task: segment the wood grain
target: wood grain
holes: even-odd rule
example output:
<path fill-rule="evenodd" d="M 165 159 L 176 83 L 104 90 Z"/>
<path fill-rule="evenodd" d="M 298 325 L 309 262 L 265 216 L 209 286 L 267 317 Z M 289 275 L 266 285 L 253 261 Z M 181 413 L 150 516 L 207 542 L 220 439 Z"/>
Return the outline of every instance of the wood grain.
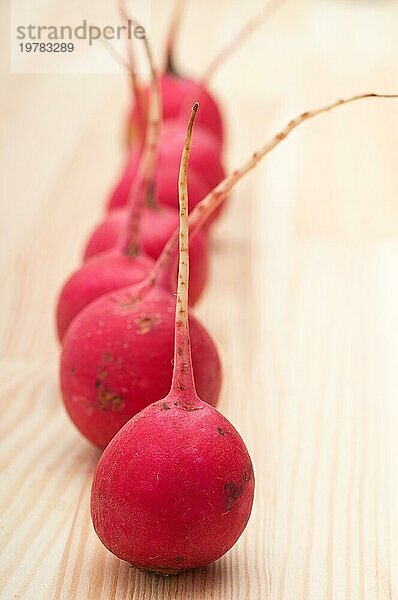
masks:
<path fill-rule="evenodd" d="M 1 598 L 53 599 L 224 600 L 392 600 L 398 597 L 398 201 L 397 149 L 398 139 L 398 105 L 392 101 L 369 101 L 341 109 L 305 125 L 275 151 L 233 194 L 227 214 L 212 237 L 213 264 L 209 289 L 196 311 L 217 340 L 224 366 L 225 380 L 221 409 L 241 431 L 254 460 L 257 484 L 255 507 L 248 529 L 231 552 L 208 568 L 165 579 L 136 571 L 107 552 L 93 532 L 87 508 L 91 478 L 99 454 L 76 433 L 63 411 L 57 384 L 58 349 L 53 331 L 53 305 L 63 278 L 77 265 L 84 239 L 101 214 L 103 203 L 121 165 L 120 131 L 128 94 L 123 76 L 11 76 L 4 62 L 2 74 L 0 163 L 2 167 L 1 268 L 3 279 L 0 296 L 1 332 L 0 386 L 2 406 L 1 433 Z M 231 167 L 240 163 L 293 115 L 343 95 L 367 91 L 397 91 L 398 5 L 393 1 L 365 2 L 299 0 L 286 3 L 219 73 L 213 85 L 226 108 L 229 144 L 226 160 Z M 200 74 L 213 53 L 262 2 L 223 0 L 216 3 L 190 1 L 179 45 L 181 64 Z M 159 49 L 171 3 L 153 3 L 154 35 Z M 5 30 L 8 23 L 7 7 L 3 3 L 0 16 Z"/>

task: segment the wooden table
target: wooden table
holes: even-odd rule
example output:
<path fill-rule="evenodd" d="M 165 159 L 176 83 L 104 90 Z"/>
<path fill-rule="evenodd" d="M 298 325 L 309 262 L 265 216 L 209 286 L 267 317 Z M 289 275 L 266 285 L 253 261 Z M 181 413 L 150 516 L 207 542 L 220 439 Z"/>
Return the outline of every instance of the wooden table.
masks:
<path fill-rule="evenodd" d="M 122 163 L 120 133 L 128 96 L 123 75 L 10 76 L 7 61 L 7 6 L 1 5 L 3 55 L 1 107 L 1 291 L 0 295 L 2 432 L 1 598 L 54 599 L 182 599 L 391 600 L 398 597 L 398 169 L 398 101 L 371 100 L 345 107 L 302 126 L 235 190 L 226 215 L 212 236 L 212 275 L 206 296 L 196 311 L 216 339 L 224 363 L 225 380 L 221 409 L 241 431 L 254 460 L 257 483 L 254 511 L 247 530 L 230 553 L 209 568 L 166 579 L 136 571 L 110 554 L 94 535 L 87 506 L 91 478 L 99 453 L 79 436 L 63 411 L 57 380 L 58 351 L 53 328 L 54 301 L 62 281 L 78 263 L 84 239 L 100 217 L 106 196 Z M 289 0 L 215 77 L 213 87 L 226 110 L 228 141 L 227 163 L 232 169 L 292 116 L 341 96 L 364 91 L 398 91 L 398 3 L 393 1 Z M 259 0 L 190 1 L 180 41 L 180 63 L 199 74 L 214 51 L 263 3 Z M 153 18 L 157 48 L 167 20 L 164 3 L 154 2 Z M 34 0 L 44 8 L 56 10 L 56 1 Z"/>

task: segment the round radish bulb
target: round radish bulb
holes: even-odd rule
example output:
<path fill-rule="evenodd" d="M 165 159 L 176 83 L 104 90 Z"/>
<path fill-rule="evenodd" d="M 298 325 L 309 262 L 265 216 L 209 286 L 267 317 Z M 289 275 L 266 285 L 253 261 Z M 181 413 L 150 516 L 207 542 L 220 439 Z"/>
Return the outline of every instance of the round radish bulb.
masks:
<path fill-rule="evenodd" d="M 197 128 L 194 132 L 192 142 L 191 159 L 189 163 L 189 178 L 194 173 L 200 176 L 202 180 L 207 185 L 205 193 L 209 192 L 213 188 L 225 177 L 225 171 L 221 160 L 215 149 L 211 138 L 204 129 Z M 164 122 L 161 133 L 159 147 L 158 167 L 161 172 L 163 167 L 168 176 L 168 180 L 174 182 L 172 190 L 176 190 L 175 183 L 178 179 L 179 164 L 178 161 L 179 153 L 184 144 L 184 130 L 181 126 L 181 122 L 174 120 Z M 166 203 L 172 201 L 175 208 L 178 208 L 178 196 L 174 193 L 166 197 Z M 191 207 L 197 204 L 194 197 L 190 202 Z M 159 192 L 160 194 L 162 181 L 161 178 L 158 182 Z M 188 181 L 188 191 L 191 189 Z"/>
<path fill-rule="evenodd" d="M 157 203 L 177 208 L 177 185 L 180 155 L 180 150 L 184 142 L 185 127 L 179 119 L 166 120 L 160 128 L 162 108 L 160 97 L 161 82 L 157 75 L 145 37 L 146 50 L 151 68 L 151 106 L 148 110 L 148 129 L 152 129 L 152 155 L 151 160 L 152 166 L 151 183 Z M 214 139 L 210 133 L 204 129 L 196 128 L 194 136 L 194 144 L 191 160 L 189 189 L 192 207 L 198 202 L 216 185 L 223 179 L 225 174 L 221 160 L 214 144 Z M 140 148 L 134 147 L 130 154 L 123 174 L 115 188 L 108 202 L 108 208 L 112 209 L 126 205 L 141 162 Z M 121 6 L 121 13 L 124 20 L 128 17 L 123 0 Z M 142 103 L 138 103 L 142 112 Z"/>
<path fill-rule="evenodd" d="M 176 173 L 169 169 L 165 163 L 156 171 L 155 182 L 155 187 L 157 202 L 159 204 L 173 208 L 174 212 L 178 213 L 176 200 L 178 192 L 177 181 L 175 178 Z M 191 174 L 192 181 L 188 188 L 192 193 L 192 207 L 205 197 L 209 190 L 209 186 L 207 182 L 202 176 L 192 169 Z"/>
<path fill-rule="evenodd" d="M 159 257 L 169 239 L 178 227 L 178 213 L 174 210 L 164 206 L 144 209 L 141 218 L 139 243 L 144 253 L 155 260 Z M 112 210 L 94 231 L 89 240 L 85 250 L 84 257 L 86 259 L 96 255 L 116 248 L 120 237 L 120 232 L 127 227 L 128 215 L 128 209 L 124 208 Z M 195 304 L 201 295 L 207 283 L 209 268 L 209 252 L 207 236 L 204 231 L 200 231 L 191 241 L 191 261 L 190 294 L 189 298 L 191 307 Z M 169 288 L 173 293 L 176 288 L 177 260 L 175 266 L 170 268 L 170 283 Z"/>
<path fill-rule="evenodd" d="M 128 220 L 128 209 L 124 207 L 113 209 L 97 226 L 96 226 L 91 234 L 85 247 L 83 257 L 84 261 L 92 257 L 102 253 L 116 248 L 120 237 L 120 233 L 126 225 Z"/>
<path fill-rule="evenodd" d="M 197 99 L 199 100 L 201 108 L 198 118 L 197 126 L 209 129 L 219 144 L 219 151 L 221 151 L 223 143 L 224 131 L 223 121 L 219 107 L 216 101 L 203 84 L 188 77 L 176 76 L 166 72 L 162 77 L 162 91 L 164 100 L 167 110 L 168 118 L 181 118 L 185 113 L 190 101 Z"/>
<path fill-rule="evenodd" d="M 60 372 L 62 394 L 66 408 L 77 428 L 89 441 L 101 448 L 105 447 L 121 427 L 134 415 L 149 404 L 166 395 L 170 387 L 172 375 L 175 296 L 158 286 L 153 286 L 141 296 L 137 286 L 116 291 L 101 297 L 84 310 L 75 318 L 64 337 Z M 193 361 L 198 393 L 203 400 L 214 406 L 218 401 L 222 378 L 220 361 L 213 341 L 201 324 L 191 315 L 191 326 Z"/>
<path fill-rule="evenodd" d="M 179 153 L 184 142 L 184 130 L 180 121 L 171 120 L 163 123 L 160 135 L 154 185 L 155 185 L 157 202 L 178 208 L 177 186 L 179 163 Z M 188 189 L 191 196 L 190 204 L 191 208 L 225 177 L 224 169 L 220 158 L 215 151 L 212 139 L 205 131 L 198 128 L 194 131 L 192 153 L 190 164 Z M 130 155 L 122 176 L 111 195 L 107 207 L 111 209 L 125 205 L 129 195 L 129 191 L 137 173 L 140 160 L 140 151 L 135 147 Z"/>
<path fill-rule="evenodd" d="M 171 389 L 165 397 L 146 408 L 129 421 L 110 443 L 103 454 L 94 473 L 91 495 L 91 515 L 95 530 L 103 544 L 115 555 L 139 568 L 163 574 L 171 574 L 206 565 L 218 559 L 230 549 L 242 533 L 250 516 L 254 493 L 254 478 L 251 459 L 243 441 L 230 422 L 211 406 L 205 404 L 197 395 L 195 386 L 196 378 L 192 369 L 190 326 L 188 315 L 188 208 L 186 179 L 191 127 L 198 104 L 193 109 L 187 132 L 187 139 L 182 158 L 180 174 L 180 218 L 178 287 L 174 328 L 174 365 Z M 194 350 L 192 337 L 192 356 Z"/>
<path fill-rule="evenodd" d="M 183 127 L 183 120 L 186 114 L 187 108 L 190 104 L 197 99 L 201 104 L 201 109 L 196 129 L 204 129 L 212 139 L 216 152 L 220 155 L 222 150 L 224 138 L 224 130 L 223 121 L 220 110 L 216 101 L 206 88 L 200 83 L 186 77 L 182 77 L 169 73 L 165 73 L 161 75 L 160 80 L 163 108 L 163 118 L 166 123 L 170 119 L 176 119 L 180 120 Z M 134 105 L 130 116 L 130 127 L 137 127 L 136 123 L 139 116 L 137 105 Z"/>
<path fill-rule="evenodd" d="M 56 320 L 58 337 L 61 342 L 67 330 L 74 318 L 88 305 L 99 297 L 111 291 L 136 283 L 143 281 L 153 266 L 153 260 L 143 255 L 133 258 L 118 252 L 110 251 L 87 261 L 82 267 L 71 275 L 63 286 L 58 299 L 56 313 Z"/>
<path fill-rule="evenodd" d="M 96 533 L 102 542 L 113 554 L 139 568 L 163 574 L 175 574 L 185 570 L 210 564 L 222 556 L 233 546 L 244 530 L 251 512 L 254 492 L 254 474 L 249 454 L 242 439 L 229 421 L 213 408 L 199 401 L 186 400 L 179 394 L 170 394 L 165 399 L 146 408 L 127 423 L 106 448 L 95 471 L 91 495 L 91 516 Z"/>
<path fill-rule="evenodd" d="M 182 77 L 174 66 L 174 48 L 178 32 L 180 28 L 182 15 L 185 4 L 183 0 L 177 0 L 171 20 L 166 42 L 165 54 L 166 62 L 164 72 L 160 78 L 160 84 L 163 108 L 163 120 L 176 119 L 182 120 L 184 128 L 186 115 L 195 100 L 201 103 L 201 110 L 197 120 L 196 128 L 204 128 L 212 135 L 218 154 L 221 154 L 223 143 L 223 124 L 220 110 L 217 103 L 203 82 L 195 81 L 187 77 Z M 141 88 L 141 93 L 135 95 L 139 100 L 130 111 L 128 128 L 130 141 L 133 141 L 132 134 L 134 130 L 142 128 L 142 113 L 148 103 L 148 88 Z M 120 0 L 122 4 L 121 8 L 123 20 L 127 21 L 128 17 L 124 0 Z M 134 68 L 130 44 L 128 48 L 130 63 Z"/>
<path fill-rule="evenodd" d="M 192 102 L 198 100 L 201 105 L 201 110 L 197 120 L 196 128 L 200 126 L 205 128 L 212 134 L 219 153 L 222 151 L 224 134 L 223 122 L 220 109 L 218 104 L 208 90 L 209 83 L 219 68 L 233 55 L 261 24 L 274 14 L 275 10 L 283 6 L 283 2 L 273 3 L 268 3 L 256 14 L 247 21 L 243 25 L 231 39 L 221 48 L 208 65 L 200 78 L 196 80 L 181 76 L 179 70 L 175 68 L 174 54 L 177 35 L 180 28 L 184 2 L 177 0 L 175 11 L 171 21 L 166 43 L 165 53 L 166 57 L 164 74 L 160 78 L 163 100 L 163 115 L 165 120 L 172 119 L 185 119 L 185 114 Z M 145 127 L 143 118 L 148 102 L 148 89 L 136 85 L 135 98 L 136 102 L 129 114 L 127 129 L 128 131 L 129 145 L 137 139 L 136 132 L 141 130 Z M 134 62 L 130 56 L 130 67 Z M 128 49 L 131 56 L 131 44 Z M 129 70 L 134 73 L 134 67 Z M 124 20 L 128 19 L 124 14 Z"/>
<path fill-rule="evenodd" d="M 112 192 L 107 205 L 108 210 L 112 210 L 126 205 L 129 197 L 129 192 L 137 174 L 138 166 L 138 162 L 140 154 L 137 150 L 133 150 L 132 154 L 126 167 L 120 179 Z M 171 171 L 164 160 L 162 165 L 156 167 L 156 171 L 154 179 L 154 184 L 156 191 L 157 203 L 170 206 L 176 209 L 176 193 L 177 183 L 175 170 Z M 192 170 L 190 174 L 192 181 L 188 187 L 192 195 L 192 207 L 201 200 L 209 192 L 209 186 L 206 180 L 202 176 Z"/>

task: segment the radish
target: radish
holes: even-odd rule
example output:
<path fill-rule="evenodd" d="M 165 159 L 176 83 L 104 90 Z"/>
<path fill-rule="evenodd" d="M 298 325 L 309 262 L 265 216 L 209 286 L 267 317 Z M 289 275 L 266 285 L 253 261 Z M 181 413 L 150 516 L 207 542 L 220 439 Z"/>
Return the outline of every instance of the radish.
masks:
<path fill-rule="evenodd" d="M 175 297 L 161 286 L 148 281 L 116 291 L 100 297 L 77 315 L 67 331 L 63 341 L 60 370 L 61 389 L 65 407 L 78 430 L 91 442 L 103 449 L 124 424 L 139 411 L 166 394 L 170 387 L 172 375 L 173 343 L 173 315 L 175 307 Z M 222 377 L 220 360 L 214 342 L 201 324 L 191 314 L 190 319 L 194 372 L 199 396 L 209 404 L 216 405 L 219 398 Z"/>
<path fill-rule="evenodd" d="M 160 78 L 160 85 L 163 104 L 163 117 L 165 121 L 172 119 L 184 120 L 188 108 L 197 99 L 201 107 L 196 120 L 194 138 L 199 128 L 207 130 L 212 136 L 217 153 L 221 153 L 224 143 L 224 128 L 222 115 L 218 104 L 208 90 L 208 86 L 216 72 L 256 29 L 270 17 L 287 0 L 270 0 L 254 17 L 250 18 L 231 40 L 223 47 L 206 68 L 201 78 L 197 80 L 181 75 L 175 67 L 173 56 L 177 34 L 180 27 L 183 9 L 185 5 L 184 0 L 176 0 L 175 8 L 170 27 L 166 45 L 166 60 L 165 71 Z M 135 130 L 139 121 L 141 105 L 133 105 L 130 117 L 130 126 Z M 141 102 L 146 103 L 142 98 L 148 91 L 144 88 L 141 92 Z M 189 188 L 189 198 L 192 207 L 196 202 L 191 196 Z M 189 173 L 189 187 L 193 186 L 191 179 L 191 173 Z M 214 181 L 212 187 L 219 182 Z"/>
<path fill-rule="evenodd" d="M 184 135 L 183 123 L 180 118 L 164 120 L 161 129 L 155 179 L 154 183 L 158 202 L 177 208 L 178 200 L 176 189 L 176 182 L 178 177 L 180 149 L 183 145 Z M 189 190 L 192 195 L 189 205 L 193 206 L 200 200 L 225 177 L 225 173 L 222 161 L 210 135 L 205 128 L 196 128 L 193 137 L 193 144 L 190 163 L 189 174 L 190 179 Z M 108 209 L 112 209 L 126 204 L 129 189 L 136 176 L 140 159 L 140 149 L 134 146 L 128 158 L 122 174 L 108 201 Z"/>
<path fill-rule="evenodd" d="M 156 260 L 160 255 L 168 240 L 178 226 L 178 213 L 174 210 L 165 206 L 156 206 L 152 208 L 145 208 L 142 212 L 140 234 L 140 245 L 143 253 Z M 96 228 L 90 237 L 85 249 L 84 256 L 85 260 L 99 254 L 116 248 L 121 231 L 125 228 L 128 220 L 128 209 L 124 208 L 112 210 L 107 216 Z M 202 294 L 208 280 L 209 270 L 209 254 L 208 237 L 203 229 L 192 240 L 190 252 L 191 256 L 190 296 L 190 304 L 194 306 Z M 170 277 L 169 283 L 166 279 L 164 281 L 166 288 L 174 290 L 177 274 L 177 261 L 174 268 L 171 265 L 169 271 Z"/>
<path fill-rule="evenodd" d="M 58 337 L 61 342 L 72 321 L 85 307 L 102 295 L 112 290 L 121 288 L 142 281 L 151 269 L 153 263 L 152 259 L 141 254 L 133 256 L 111 252 L 107 252 L 92 259 L 71 275 L 63 286 L 58 299 L 56 313 L 56 321 Z"/>
<path fill-rule="evenodd" d="M 129 192 L 137 174 L 141 151 L 139 148 L 133 148 L 129 156 L 120 178 L 113 190 L 107 204 L 107 208 L 111 210 L 125 206 L 129 196 Z M 175 169 L 172 174 L 167 166 L 167 161 L 163 160 L 163 165 L 157 165 L 154 181 L 154 188 L 156 191 L 156 200 L 158 205 L 164 205 L 172 207 L 176 212 L 177 185 L 175 177 Z M 209 192 L 209 185 L 201 175 L 192 170 L 190 173 L 191 181 L 189 187 L 192 197 L 191 206 L 193 206 L 201 200 Z"/>
<path fill-rule="evenodd" d="M 154 196 L 158 204 L 163 204 L 178 209 L 177 184 L 181 149 L 184 143 L 185 125 L 180 119 L 163 120 L 158 147 L 156 174 L 153 181 Z M 189 190 L 192 207 L 198 202 L 216 185 L 225 177 L 225 173 L 222 162 L 212 136 L 207 129 L 196 128 L 194 134 L 192 155 L 190 161 L 190 169 Z M 133 145 L 120 178 L 115 187 L 108 201 L 108 209 L 112 209 L 126 205 L 130 189 L 135 179 L 139 167 L 141 152 L 141 147 Z M 178 3 L 176 13 L 171 30 L 175 33 L 181 12 L 182 4 Z M 130 20 L 126 9 L 124 0 L 120 0 L 120 10 L 124 20 Z M 162 77 L 158 79 L 158 87 L 161 91 L 163 105 Z M 136 110 L 141 112 L 142 106 L 136 103 Z M 131 64 L 133 61 L 130 44 L 129 49 Z M 188 107 L 192 105 L 193 100 L 189 100 Z M 147 94 L 146 90 L 142 93 Z"/>
<path fill-rule="evenodd" d="M 177 36 L 181 24 L 182 14 L 186 4 L 185 0 L 176 0 L 167 38 L 165 53 L 166 57 L 164 73 L 160 76 L 160 85 L 163 104 L 163 116 L 164 120 L 177 118 L 185 123 L 185 114 L 195 100 L 199 101 L 201 108 L 198 114 L 194 132 L 203 127 L 210 135 L 218 153 L 221 153 L 223 142 L 223 122 L 217 103 L 205 87 L 189 78 L 181 77 L 174 65 L 173 53 Z M 140 105 L 133 105 L 129 122 L 134 131 L 137 126 L 140 114 Z M 144 97 L 147 90 L 144 89 Z M 185 125 L 183 131 L 185 132 Z"/>
<path fill-rule="evenodd" d="M 127 423 L 111 442 L 101 457 L 94 475 L 91 494 L 91 514 L 94 527 L 101 541 L 115 555 L 139 568 L 167 575 L 206 565 L 218 559 L 232 547 L 245 529 L 252 508 L 254 492 L 254 479 L 252 463 L 244 442 L 229 421 L 216 410 L 202 401 L 196 393 L 191 355 L 188 313 L 188 230 L 187 169 L 190 139 L 194 118 L 198 105 L 194 104 L 188 128 L 186 142 L 182 157 L 179 180 L 180 196 L 180 241 L 178 287 L 175 317 L 174 367 L 171 388 L 168 395 L 146 408 Z"/>
<path fill-rule="evenodd" d="M 211 138 L 216 151 L 221 154 L 224 144 L 224 126 L 221 112 L 215 99 L 201 83 L 190 78 L 181 76 L 171 72 L 165 72 L 160 77 L 160 84 L 163 103 L 163 117 L 165 120 L 172 119 L 177 119 L 182 120 L 189 102 L 193 98 L 198 98 L 201 103 L 201 113 L 203 105 L 203 116 L 198 118 L 197 129 L 202 129 L 206 131 Z M 131 127 L 136 127 L 137 117 L 137 109 L 135 104 L 131 113 L 129 122 Z"/>
<path fill-rule="evenodd" d="M 140 410 L 152 402 L 166 395 L 170 387 L 172 375 L 174 297 L 162 287 L 162 282 L 167 276 L 170 261 L 174 258 L 179 237 L 174 233 L 156 263 L 154 270 L 142 283 L 104 295 L 82 311 L 74 320 L 65 336 L 62 353 L 60 374 L 63 399 L 70 416 L 81 433 L 98 446 L 105 447 L 120 428 Z M 222 183 L 197 205 L 190 216 L 191 238 L 195 234 L 241 178 L 255 167 L 263 157 L 286 138 L 298 125 L 317 115 L 349 102 L 379 95 L 375 94 L 366 94 L 338 101 L 316 110 L 305 112 L 291 121 L 267 143 L 250 157 L 242 167 L 232 172 Z M 194 317 L 190 316 L 193 365 L 197 390 L 200 398 L 213 405 L 217 402 L 221 384 L 221 369 L 216 349 L 210 337 Z"/>

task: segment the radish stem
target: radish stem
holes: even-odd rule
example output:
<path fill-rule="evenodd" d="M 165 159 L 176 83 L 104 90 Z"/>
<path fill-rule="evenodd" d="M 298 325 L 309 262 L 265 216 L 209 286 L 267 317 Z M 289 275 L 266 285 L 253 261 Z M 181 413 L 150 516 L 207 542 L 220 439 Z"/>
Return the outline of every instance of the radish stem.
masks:
<path fill-rule="evenodd" d="M 199 104 L 196 102 L 193 106 L 188 124 L 183 152 L 181 159 L 179 175 L 179 205 L 180 215 L 179 238 L 179 257 L 178 280 L 175 321 L 175 340 L 174 363 L 172 390 L 188 390 L 192 393 L 195 389 L 192 365 L 188 317 L 189 258 L 189 232 L 187 175 L 193 125 Z"/>

